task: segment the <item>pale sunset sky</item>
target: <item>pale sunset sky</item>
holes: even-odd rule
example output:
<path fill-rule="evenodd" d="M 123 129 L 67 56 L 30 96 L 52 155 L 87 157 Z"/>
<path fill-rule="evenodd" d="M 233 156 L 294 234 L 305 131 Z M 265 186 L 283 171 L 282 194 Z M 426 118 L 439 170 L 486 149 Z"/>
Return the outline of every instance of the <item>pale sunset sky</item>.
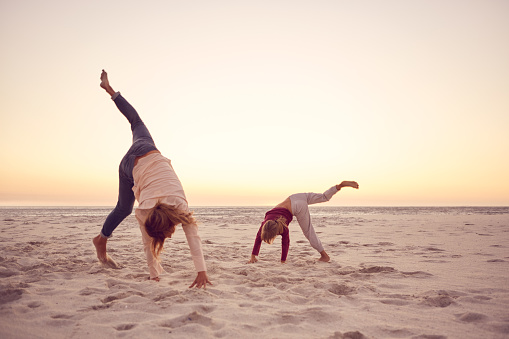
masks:
<path fill-rule="evenodd" d="M 118 164 L 132 142 L 129 124 L 99 85 L 101 69 L 107 70 L 113 88 L 121 93 L 136 108 L 150 130 L 160 151 L 170 159 L 184 186 L 190 206 L 251 206 L 276 204 L 294 192 L 321 192 L 343 180 L 358 180 L 361 189 L 344 189 L 325 205 L 356 206 L 418 206 L 509 205 L 509 0 L 323 1 L 56 1 L 0 1 L 0 143 L 0 206 L 45 205 L 114 206 L 117 200 Z"/>

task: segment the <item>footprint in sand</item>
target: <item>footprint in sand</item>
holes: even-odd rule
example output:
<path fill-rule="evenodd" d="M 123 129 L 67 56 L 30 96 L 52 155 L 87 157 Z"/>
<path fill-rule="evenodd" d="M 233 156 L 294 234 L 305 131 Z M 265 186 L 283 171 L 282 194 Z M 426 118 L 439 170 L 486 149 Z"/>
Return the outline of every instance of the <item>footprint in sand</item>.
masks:
<path fill-rule="evenodd" d="M 34 309 L 32 308 L 36 308 L 39 307 L 43 305 L 41 302 L 37 301 L 32 301 L 34 302 L 29 302 L 31 303 L 27 304 L 28 307 Z"/>
<path fill-rule="evenodd" d="M 51 318 L 54 319 L 70 319 L 74 316 L 70 315 L 60 314 L 55 314 L 57 315 L 52 315 Z"/>
<path fill-rule="evenodd" d="M 335 332 L 332 338 L 351 339 L 365 339 L 369 338 L 367 337 L 360 332 L 358 331 L 353 331 L 349 332 L 346 332 L 342 334 L 341 332 Z"/>
<path fill-rule="evenodd" d="M 469 312 L 467 313 L 461 314 L 457 315 L 457 316 L 460 321 L 469 323 L 482 322 L 486 320 L 487 318 L 487 316 L 479 313 Z"/>
<path fill-rule="evenodd" d="M 114 328 L 118 331 L 125 331 L 130 330 L 136 326 L 135 324 L 122 324 L 124 325 L 119 325 Z"/>
<path fill-rule="evenodd" d="M 352 294 L 355 292 L 355 288 L 353 287 L 348 286 L 344 284 L 335 284 L 328 288 L 328 291 L 336 295 L 341 296 Z"/>
<path fill-rule="evenodd" d="M 442 308 L 447 307 L 455 303 L 454 299 L 452 297 L 445 295 L 438 295 L 440 296 L 430 297 L 425 297 L 423 301 L 422 300 L 422 304 L 429 306 Z"/>

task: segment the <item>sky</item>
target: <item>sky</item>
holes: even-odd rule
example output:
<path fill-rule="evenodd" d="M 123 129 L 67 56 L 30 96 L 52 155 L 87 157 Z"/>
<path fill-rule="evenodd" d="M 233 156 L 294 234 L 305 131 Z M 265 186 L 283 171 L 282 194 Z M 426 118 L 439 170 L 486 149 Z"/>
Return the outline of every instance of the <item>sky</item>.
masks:
<path fill-rule="evenodd" d="M 108 71 L 110 82 L 137 110 L 148 127 L 161 153 L 170 159 L 184 187 L 190 206 L 268 206 L 277 204 L 291 194 L 301 192 L 321 192 L 344 180 L 357 180 L 361 189 L 343 189 L 326 205 L 335 206 L 509 206 L 509 2 L 489 0 L 307 1 L 132 1 L 0 0 L 0 160 L 0 206 L 114 206 L 118 195 L 118 164 L 132 142 L 129 124 L 99 85 L 101 69 Z"/>

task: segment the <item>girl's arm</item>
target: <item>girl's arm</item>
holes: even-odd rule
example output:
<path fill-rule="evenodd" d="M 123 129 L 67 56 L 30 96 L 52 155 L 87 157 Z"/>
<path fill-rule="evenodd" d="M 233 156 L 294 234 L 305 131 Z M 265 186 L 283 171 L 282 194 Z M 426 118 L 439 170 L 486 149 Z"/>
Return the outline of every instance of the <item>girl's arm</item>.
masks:
<path fill-rule="evenodd" d="M 249 263 L 253 263 L 258 261 L 256 258 L 259 254 L 262 242 L 261 237 L 261 233 L 263 225 L 261 226 L 260 226 L 259 230 L 256 236 L 255 241 L 252 252 L 251 259 L 247 262 Z"/>
<path fill-rule="evenodd" d="M 285 229 L 283 233 L 281 234 L 282 238 L 282 246 L 281 263 L 286 263 L 286 261 L 289 249 L 290 241 L 289 234 L 289 230 L 286 226 Z"/>

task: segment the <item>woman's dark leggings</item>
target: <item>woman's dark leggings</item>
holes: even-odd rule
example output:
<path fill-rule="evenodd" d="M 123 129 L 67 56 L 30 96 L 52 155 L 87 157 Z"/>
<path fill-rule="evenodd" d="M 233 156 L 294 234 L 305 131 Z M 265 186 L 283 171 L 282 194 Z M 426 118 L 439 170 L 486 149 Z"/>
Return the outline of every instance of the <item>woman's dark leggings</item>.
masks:
<path fill-rule="evenodd" d="M 120 111 L 127 119 L 131 125 L 133 137 L 132 145 L 121 161 L 119 168 L 119 191 L 118 200 L 115 208 L 110 213 L 106 219 L 100 234 L 106 238 L 110 237 L 113 231 L 125 218 L 131 214 L 134 206 L 135 198 L 132 188 L 134 186 L 133 171 L 135 159 L 140 156 L 142 156 L 149 152 L 157 149 L 153 140 L 147 128 L 134 108 L 118 93 L 112 98 Z"/>

